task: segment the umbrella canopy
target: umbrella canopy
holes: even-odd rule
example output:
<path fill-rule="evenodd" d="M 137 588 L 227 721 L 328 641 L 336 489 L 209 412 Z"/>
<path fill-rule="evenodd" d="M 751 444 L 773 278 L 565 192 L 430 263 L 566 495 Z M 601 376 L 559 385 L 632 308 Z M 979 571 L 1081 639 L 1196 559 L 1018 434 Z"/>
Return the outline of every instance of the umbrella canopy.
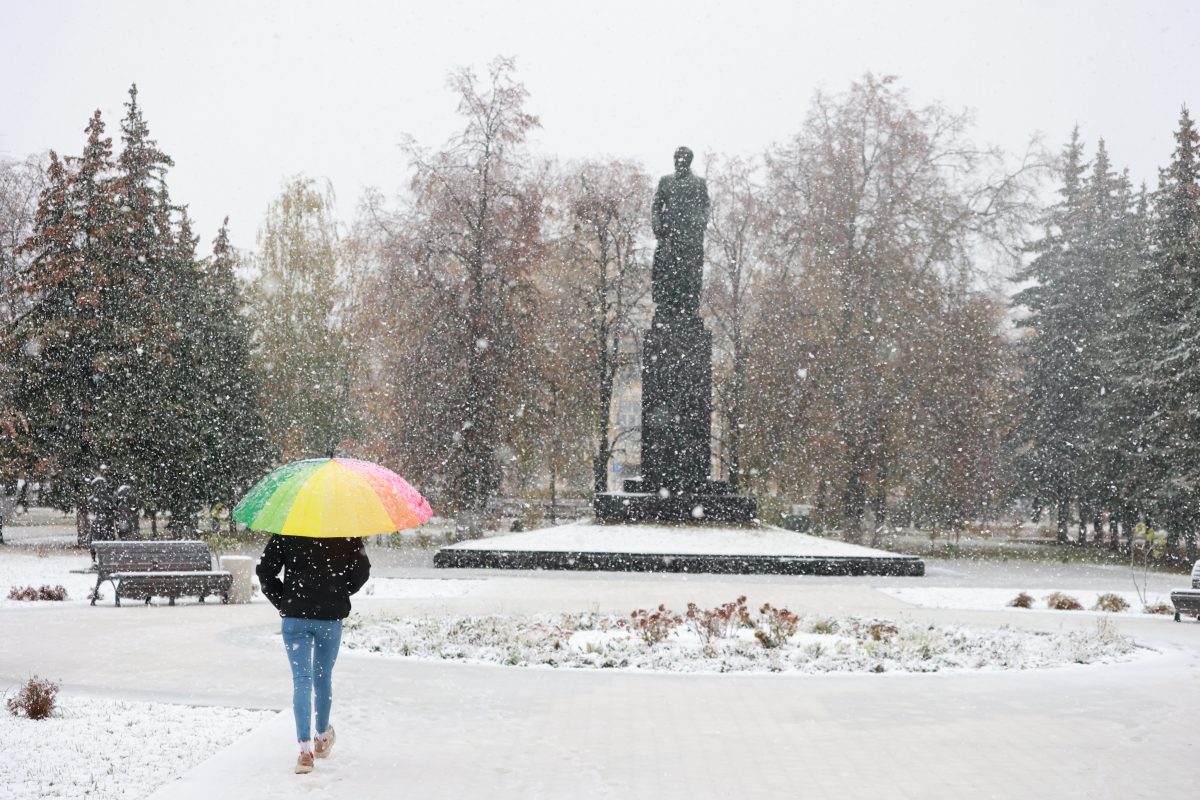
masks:
<path fill-rule="evenodd" d="M 261 479 L 234 508 L 233 518 L 251 529 L 285 535 L 320 538 L 369 536 L 394 532 L 422 524 L 433 515 L 428 502 L 400 476 L 380 465 L 360 460 L 336 457 L 304 460 L 282 466 Z"/>

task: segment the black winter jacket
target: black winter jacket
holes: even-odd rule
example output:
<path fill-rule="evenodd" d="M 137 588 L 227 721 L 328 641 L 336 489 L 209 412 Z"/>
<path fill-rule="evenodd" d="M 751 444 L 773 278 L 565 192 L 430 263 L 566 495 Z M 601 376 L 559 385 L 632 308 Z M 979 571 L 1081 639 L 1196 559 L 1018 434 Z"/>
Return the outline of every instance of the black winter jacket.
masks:
<path fill-rule="evenodd" d="M 272 535 L 256 568 L 263 593 L 279 611 L 281 616 L 328 620 L 344 619 L 351 611 L 350 596 L 359 590 L 369 578 L 370 564 L 361 538 L 334 538 L 326 539 Z M 285 572 L 282 580 L 278 577 L 281 570 Z"/>

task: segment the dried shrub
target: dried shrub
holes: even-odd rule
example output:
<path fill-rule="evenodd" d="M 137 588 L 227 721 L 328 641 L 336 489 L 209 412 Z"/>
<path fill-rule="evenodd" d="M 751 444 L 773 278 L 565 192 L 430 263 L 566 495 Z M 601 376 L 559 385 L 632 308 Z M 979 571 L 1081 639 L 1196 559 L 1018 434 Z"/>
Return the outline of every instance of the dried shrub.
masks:
<path fill-rule="evenodd" d="M 666 609 L 665 605 L 661 604 L 653 612 L 641 608 L 630 613 L 629 625 L 643 640 L 647 645 L 652 646 L 666 639 L 674 629 L 683 623 L 682 617 Z"/>
<path fill-rule="evenodd" d="M 1144 606 L 1143 611 L 1144 613 L 1153 614 L 1174 615 L 1175 611 L 1173 606 L 1170 603 L 1160 602 L 1155 604 L 1148 604 Z"/>
<path fill-rule="evenodd" d="M 1022 591 L 1007 604 L 1010 607 L 1027 609 L 1032 608 L 1034 600 L 1032 596 L 1027 593 Z"/>
<path fill-rule="evenodd" d="M 760 626 L 755 632 L 755 638 L 765 647 L 770 648 L 777 647 L 785 643 L 796 632 L 800 620 L 799 616 L 784 608 L 774 608 L 769 603 L 763 605 L 759 611 L 761 616 Z"/>
<path fill-rule="evenodd" d="M 32 586 L 18 587 L 12 587 L 8 594 L 8 599 L 20 601 L 62 601 L 67 599 L 67 591 L 62 585 L 52 586 L 44 585 L 36 589 Z"/>
<path fill-rule="evenodd" d="M 685 616 L 689 628 L 694 631 L 706 645 L 714 638 L 730 638 L 738 627 L 755 627 L 747 609 L 745 596 L 739 596 L 735 601 L 710 609 L 700 609 L 695 603 L 689 603 Z"/>
<path fill-rule="evenodd" d="M 1113 593 L 1103 593 L 1098 596 L 1094 609 L 1106 612 L 1115 613 L 1126 611 L 1129 607 L 1129 603 L 1122 597 Z"/>
<path fill-rule="evenodd" d="M 1046 599 L 1048 608 L 1055 610 L 1083 610 L 1082 604 L 1075 598 L 1060 592 L 1052 592 Z"/>
<path fill-rule="evenodd" d="M 811 626 L 811 632 L 818 634 L 835 634 L 839 629 L 839 625 L 836 619 L 832 618 L 822 618 L 813 622 Z"/>
<path fill-rule="evenodd" d="M 8 711 L 15 716 L 25 716 L 32 720 L 38 720 L 46 718 L 53 712 L 56 704 L 56 698 L 60 685 L 47 679 L 41 679 L 34 674 L 21 688 L 15 696 L 7 699 L 6 704 Z"/>
<path fill-rule="evenodd" d="M 874 622 L 869 625 L 866 630 L 867 636 L 875 641 L 888 641 L 898 633 L 898 628 L 894 624 L 883 622 Z"/>

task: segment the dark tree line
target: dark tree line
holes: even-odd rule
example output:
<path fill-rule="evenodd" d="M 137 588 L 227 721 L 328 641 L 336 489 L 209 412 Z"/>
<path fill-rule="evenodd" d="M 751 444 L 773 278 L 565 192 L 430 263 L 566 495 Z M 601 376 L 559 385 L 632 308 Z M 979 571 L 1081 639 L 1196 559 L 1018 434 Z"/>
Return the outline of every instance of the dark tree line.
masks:
<path fill-rule="evenodd" d="M 421 486 L 441 510 L 476 528 L 498 493 L 590 494 L 612 488 L 613 459 L 636 460 L 637 421 L 617 410 L 636 396 L 641 331 L 648 323 L 650 173 L 637 164 L 613 159 L 561 164 L 532 156 L 526 137 L 538 124 L 510 60 L 498 59 L 482 80 L 468 69 L 451 75 L 463 129 L 437 149 L 406 143 L 411 172 L 394 203 L 371 192 L 348 232 L 338 229 L 332 191 L 302 177 L 289 181 L 267 212 L 257 254 L 239 258 L 222 227 L 208 257 L 198 258 L 190 220 L 166 189 L 171 160 L 154 142 L 132 89 L 117 154 L 98 113 L 90 120 L 82 155 L 0 167 L 0 232 L 7 242 L 0 265 L 0 478 L 47 481 L 50 502 L 85 511 L 86 483 L 96 473 L 136 487 L 141 508 L 185 525 L 201 509 L 233 502 L 246 484 L 277 460 L 339 452 L 382 460 Z M 856 536 L 893 525 L 956 529 L 1027 499 L 1058 525 L 1059 538 L 1119 543 L 1142 521 L 1192 548 L 1200 515 L 1200 292 L 1200 176 L 1195 128 L 1185 111 L 1156 191 L 1134 188 L 1099 143 L 1089 162 L 1076 134 L 1058 162 L 1059 199 L 1038 209 L 1035 179 L 1047 166 L 1033 150 L 1018 162 L 972 141 L 970 115 L 912 101 L 893 79 L 867 75 L 840 94 L 818 93 L 800 131 L 755 159 L 706 158 L 712 199 L 703 312 L 714 335 L 714 472 L 761 498 L 767 511 L 784 501 L 810 503 L 821 522 Z M 1013 297 L 995 289 L 993 277 L 1016 275 Z"/>
<path fill-rule="evenodd" d="M 1200 510 L 1198 454 L 1200 378 L 1200 171 L 1195 125 L 1186 109 L 1181 113 L 1169 166 L 1161 170 L 1157 190 L 1134 189 L 1125 173 L 1116 173 L 1101 139 L 1089 165 L 1077 131 L 1063 151 L 1059 202 L 1044 214 L 1044 234 L 1031 245 L 1032 260 L 1016 279 L 1031 282 L 1014 296 L 1013 303 L 1029 312 L 1021 321 L 1019 393 L 1022 403 L 1015 430 L 1017 490 L 1035 500 L 1036 508 L 1054 516 L 1059 541 L 1068 541 L 1076 524 L 1075 541 L 1127 547 L 1137 522 L 1165 532 L 1171 552 L 1181 544 L 1194 553 Z"/>

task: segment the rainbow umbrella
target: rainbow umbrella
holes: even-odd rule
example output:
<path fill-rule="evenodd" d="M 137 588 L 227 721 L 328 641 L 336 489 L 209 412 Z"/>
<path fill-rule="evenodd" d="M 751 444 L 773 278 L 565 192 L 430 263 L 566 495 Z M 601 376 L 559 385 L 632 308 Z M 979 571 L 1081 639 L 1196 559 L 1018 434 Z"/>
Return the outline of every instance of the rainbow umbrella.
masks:
<path fill-rule="evenodd" d="M 400 476 L 378 464 L 354 459 L 337 457 L 302 460 L 282 466 L 261 479 L 234 508 L 233 518 L 251 529 L 285 535 L 320 538 L 335 537 L 358 537 L 390 533 L 419 525 L 431 518 L 432 511 L 427 501 Z"/>

